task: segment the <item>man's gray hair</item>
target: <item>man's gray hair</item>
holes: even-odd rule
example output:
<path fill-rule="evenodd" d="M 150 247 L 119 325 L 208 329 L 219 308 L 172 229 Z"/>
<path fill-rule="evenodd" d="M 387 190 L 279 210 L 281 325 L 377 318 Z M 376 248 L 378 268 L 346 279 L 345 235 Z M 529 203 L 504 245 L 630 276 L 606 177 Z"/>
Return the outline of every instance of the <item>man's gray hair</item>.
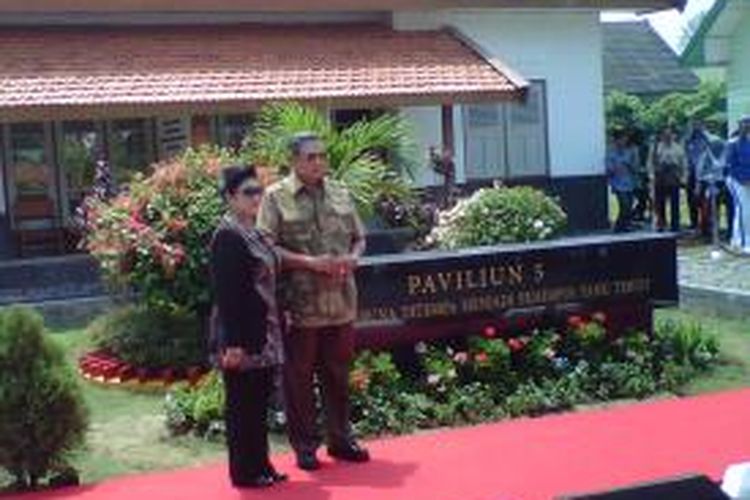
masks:
<path fill-rule="evenodd" d="M 302 131 L 294 134 L 291 139 L 289 143 L 290 150 L 293 156 L 297 156 L 301 153 L 302 148 L 305 143 L 314 142 L 320 142 L 321 140 L 320 136 L 316 133 L 311 131 Z"/>

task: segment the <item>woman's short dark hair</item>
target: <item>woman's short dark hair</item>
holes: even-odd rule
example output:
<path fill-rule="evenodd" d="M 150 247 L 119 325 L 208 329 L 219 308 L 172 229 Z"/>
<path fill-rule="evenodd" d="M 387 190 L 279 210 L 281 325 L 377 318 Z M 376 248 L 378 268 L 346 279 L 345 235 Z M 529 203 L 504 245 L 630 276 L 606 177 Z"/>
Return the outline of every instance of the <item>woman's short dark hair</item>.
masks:
<path fill-rule="evenodd" d="M 219 187 L 222 197 L 226 200 L 229 196 L 233 196 L 241 185 L 248 179 L 256 179 L 255 167 L 247 165 L 236 164 L 224 167 L 220 173 Z"/>

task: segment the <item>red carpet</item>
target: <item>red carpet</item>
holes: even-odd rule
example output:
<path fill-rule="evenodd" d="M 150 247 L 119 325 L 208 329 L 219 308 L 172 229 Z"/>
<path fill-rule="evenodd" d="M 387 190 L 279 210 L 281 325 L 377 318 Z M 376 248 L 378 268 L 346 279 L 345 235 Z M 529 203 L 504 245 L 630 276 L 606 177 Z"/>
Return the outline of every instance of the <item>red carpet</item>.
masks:
<path fill-rule="evenodd" d="M 66 499 L 95 500 L 157 499 L 170 500 L 251 499 L 257 498 L 297 500 L 442 499 L 547 499 L 565 493 L 593 491 L 691 473 L 705 473 L 718 480 L 729 463 L 750 460 L 750 389 L 684 399 L 676 399 L 531 419 L 523 419 L 468 428 L 423 433 L 407 437 L 381 440 L 368 443 L 374 458 L 370 464 L 354 465 L 325 461 L 323 469 L 313 474 L 301 472 L 292 466 L 292 457 L 288 455 L 274 457 L 278 468 L 291 474 L 290 482 L 262 492 L 233 490 L 227 482 L 224 463 L 194 469 L 121 478 L 85 487 L 24 496 L 28 500 Z"/>

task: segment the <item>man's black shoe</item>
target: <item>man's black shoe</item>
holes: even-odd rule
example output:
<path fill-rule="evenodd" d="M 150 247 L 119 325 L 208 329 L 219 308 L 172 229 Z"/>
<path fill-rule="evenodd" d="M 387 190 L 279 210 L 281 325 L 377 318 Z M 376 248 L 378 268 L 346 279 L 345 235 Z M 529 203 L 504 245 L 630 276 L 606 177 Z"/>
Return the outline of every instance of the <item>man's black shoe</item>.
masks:
<path fill-rule="evenodd" d="M 271 466 L 264 469 L 264 474 L 271 477 L 275 483 L 283 482 L 288 480 L 288 475 L 284 473 L 279 472 Z"/>
<path fill-rule="evenodd" d="M 245 480 L 233 481 L 233 486 L 237 488 L 266 488 L 272 486 L 274 483 L 274 479 L 270 475 L 262 474 L 253 478 Z"/>
<path fill-rule="evenodd" d="M 320 469 L 320 463 L 318 459 L 313 451 L 305 451 L 297 454 L 297 465 L 300 469 L 308 471 L 312 471 Z"/>
<path fill-rule="evenodd" d="M 360 447 L 355 441 L 351 443 L 348 443 L 343 446 L 329 447 L 327 451 L 330 456 L 337 459 L 353 462 L 366 462 L 370 460 L 369 452 L 364 448 Z"/>

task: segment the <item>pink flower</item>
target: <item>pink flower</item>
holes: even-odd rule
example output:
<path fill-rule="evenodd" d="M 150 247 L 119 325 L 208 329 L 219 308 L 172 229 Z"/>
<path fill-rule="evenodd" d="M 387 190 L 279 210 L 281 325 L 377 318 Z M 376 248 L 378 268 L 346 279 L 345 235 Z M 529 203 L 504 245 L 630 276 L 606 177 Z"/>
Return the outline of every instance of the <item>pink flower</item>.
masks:
<path fill-rule="evenodd" d="M 600 324 L 600 325 L 604 325 L 607 321 L 607 317 L 605 313 L 601 311 L 596 311 L 598 312 L 593 313 L 591 317 L 593 321 L 594 321 Z"/>
<path fill-rule="evenodd" d="M 173 248 L 172 252 L 175 263 L 177 265 L 181 264 L 185 260 L 186 254 L 184 248 L 180 245 L 175 245 Z"/>
<path fill-rule="evenodd" d="M 468 354 L 465 352 L 457 352 L 453 357 L 454 362 L 455 362 L 459 364 L 465 364 L 468 360 Z"/>
<path fill-rule="evenodd" d="M 497 335 L 497 330 L 494 326 L 490 325 L 488 325 L 483 329 L 483 333 L 482 333 L 485 338 L 495 338 Z"/>

